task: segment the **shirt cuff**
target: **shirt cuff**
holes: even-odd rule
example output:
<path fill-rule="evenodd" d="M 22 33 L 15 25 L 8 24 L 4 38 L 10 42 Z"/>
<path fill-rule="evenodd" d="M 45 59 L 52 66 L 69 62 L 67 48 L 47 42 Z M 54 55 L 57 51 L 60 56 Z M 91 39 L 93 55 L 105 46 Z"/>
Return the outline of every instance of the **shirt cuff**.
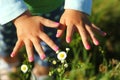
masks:
<path fill-rule="evenodd" d="M 85 13 L 89 15 L 91 14 L 92 0 L 65 0 L 64 10 L 65 9 L 72 9 L 80 11 Z"/>
<path fill-rule="evenodd" d="M 0 16 L 0 24 L 2 25 L 7 23 L 13 20 L 22 14 L 27 10 L 27 6 L 25 4 L 23 0 L 0 0 L 0 8 L 1 6 L 0 13 L 1 11 Z"/>

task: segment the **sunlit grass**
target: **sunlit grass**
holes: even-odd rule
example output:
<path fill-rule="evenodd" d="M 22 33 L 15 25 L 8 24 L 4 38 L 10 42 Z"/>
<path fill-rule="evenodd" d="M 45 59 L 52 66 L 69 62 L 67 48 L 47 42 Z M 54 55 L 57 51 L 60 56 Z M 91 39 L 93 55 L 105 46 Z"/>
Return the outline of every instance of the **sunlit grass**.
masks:
<path fill-rule="evenodd" d="M 83 46 L 84 45 L 79 45 L 77 44 L 82 44 L 81 40 L 78 34 L 76 34 L 75 36 L 74 34 L 74 39 L 69 46 L 68 44 L 63 44 L 64 48 L 59 51 L 56 53 L 57 57 L 51 58 L 47 58 L 50 63 L 51 61 L 51 67 L 49 72 L 49 76 L 53 78 L 55 80 L 119 80 L 120 78 L 119 73 L 120 75 L 120 64 L 119 60 L 112 58 L 108 59 L 106 56 L 105 46 L 104 45 L 96 46 L 92 45 L 93 50 L 92 48 L 90 51 L 85 50 Z M 19 69 L 17 75 L 18 73 L 17 78 L 19 78 L 15 80 L 26 80 L 30 79 L 31 75 L 32 67 L 33 69 L 33 64 L 29 63 L 27 59 L 27 56 L 24 56 L 25 58 L 24 62 L 21 65 L 18 69 Z M 22 72 L 20 68 L 23 64 L 28 66 L 28 70 L 26 72 Z M 66 49 L 66 47 L 70 47 Z M 74 46 L 76 47 L 73 47 Z"/>

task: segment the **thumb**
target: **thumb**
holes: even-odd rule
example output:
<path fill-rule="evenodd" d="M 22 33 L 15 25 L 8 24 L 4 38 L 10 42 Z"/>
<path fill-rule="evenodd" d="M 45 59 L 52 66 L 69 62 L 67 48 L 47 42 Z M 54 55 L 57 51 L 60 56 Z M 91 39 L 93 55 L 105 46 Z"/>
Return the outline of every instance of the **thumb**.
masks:
<path fill-rule="evenodd" d="M 42 17 L 39 18 L 41 24 L 47 27 L 55 28 L 59 27 L 60 23 L 56 22 L 53 21 Z"/>

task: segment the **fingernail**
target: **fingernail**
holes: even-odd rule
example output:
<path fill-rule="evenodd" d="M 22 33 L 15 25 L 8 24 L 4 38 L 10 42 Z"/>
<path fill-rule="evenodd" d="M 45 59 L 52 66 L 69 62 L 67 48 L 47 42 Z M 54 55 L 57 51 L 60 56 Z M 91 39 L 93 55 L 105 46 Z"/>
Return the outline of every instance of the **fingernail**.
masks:
<path fill-rule="evenodd" d="M 58 33 L 57 32 L 56 37 L 59 37 L 60 34 Z"/>
<path fill-rule="evenodd" d="M 45 54 L 41 54 L 40 56 L 41 60 L 43 60 L 47 57 L 46 56 Z"/>
<path fill-rule="evenodd" d="M 95 45 L 99 45 L 99 43 L 96 39 L 94 42 Z"/>
<path fill-rule="evenodd" d="M 68 43 L 70 43 L 71 39 L 69 38 L 67 38 L 66 41 Z"/>
<path fill-rule="evenodd" d="M 59 25 L 61 23 L 55 22 L 56 25 Z"/>
<path fill-rule="evenodd" d="M 15 56 L 15 53 L 13 51 L 10 56 L 13 57 Z"/>
<path fill-rule="evenodd" d="M 29 62 L 33 62 L 34 58 L 33 57 L 29 57 Z"/>
<path fill-rule="evenodd" d="M 54 49 L 54 51 L 58 51 L 59 49 L 60 48 L 56 46 Z"/>
<path fill-rule="evenodd" d="M 103 33 L 106 37 L 107 33 L 106 32 Z"/>
<path fill-rule="evenodd" d="M 91 48 L 90 45 L 86 45 L 86 49 L 89 50 Z"/>

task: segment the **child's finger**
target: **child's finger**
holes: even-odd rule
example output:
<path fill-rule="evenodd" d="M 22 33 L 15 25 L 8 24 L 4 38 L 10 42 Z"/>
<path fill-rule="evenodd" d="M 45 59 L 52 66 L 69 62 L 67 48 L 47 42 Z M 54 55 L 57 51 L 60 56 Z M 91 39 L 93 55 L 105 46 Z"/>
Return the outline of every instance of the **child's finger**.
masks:
<path fill-rule="evenodd" d="M 34 58 L 33 51 L 33 45 L 31 41 L 29 40 L 25 40 L 24 42 L 26 49 L 28 57 L 29 62 L 33 62 Z"/>
<path fill-rule="evenodd" d="M 39 34 L 40 39 L 41 39 L 47 44 L 55 51 L 58 51 L 59 49 L 59 47 L 48 37 L 49 36 L 44 33 L 43 32 L 40 36 Z"/>
<path fill-rule="evenodd" d="M 62 37 L 60 36 L 64 33 L 65 27 L 66 26 L 59 26 L 63 28 L 58 29 L 57 32 L 56 37 L 59 37 L 57 38 Z"/>
<path fill-rule="evenodd" d="M 66 27 L 67 26 L 63 24 L 65 24 L 63 20 L 60 20 L 60 24 L 61 23 L 57 31 L 56 37 L 61 37 L 62 33 L 63 34 Z"/>
<path fill-rule="evenodd" d="M 42 17 L 39 17 L 40 23 L 45 26 L 48 27 L 55 28 L 59 27 L 60 23 L 56 22 L 53 21 Z"/>
<path fill-rule="evenodd" d="M 106 32 L 102 31 L 102 30 L 93 24 L 92 23 L 93 30 L 102 36 L 106 36 Z"/>
<path fill-rule="evenodd" d="M 66 38 L 66 42 L 69 43 L 71 42 L 71 38 L 73 34 L 74 28 L 73 29 L 74 25 L 67 25 L 67 29 Z"/>
<path fill-rule="evenodd" d="M 76 25 L 79 32 L 81 36 L 84 47 L 88 50 L 90 49 L 90 44 L 88 42 L 88 38 L 89 34 L 87 32 L 85 28 L 85 26 L 82 22 L 81 24 Z"/>
<path fill-rule="evenodd" d="M 23 46 L 23 42 L 20 40 L 19 39 L 16 43 L 14 48 L 11 54 L 11 57 L 14 57 L 22 46 Z"/>
<path fill-rule="evenodd" d="M 42 61 L 43 60 L 46 58 L 44 51 L 41 46 L 40 44 L 40 40 L 36 38 L 34 38 L 30 41 L 32 41 L 36 51 L 37 51 Z"/>
<path fill-rule="evenodd" d="M 94 33 L 92 29 L 92 25 L 88 26 L 90 25 L 85 25 L 85 27 L 89 34 L 92 40 L 95 45 L 99 45 L 99 42 L 96 38 Z"/>

